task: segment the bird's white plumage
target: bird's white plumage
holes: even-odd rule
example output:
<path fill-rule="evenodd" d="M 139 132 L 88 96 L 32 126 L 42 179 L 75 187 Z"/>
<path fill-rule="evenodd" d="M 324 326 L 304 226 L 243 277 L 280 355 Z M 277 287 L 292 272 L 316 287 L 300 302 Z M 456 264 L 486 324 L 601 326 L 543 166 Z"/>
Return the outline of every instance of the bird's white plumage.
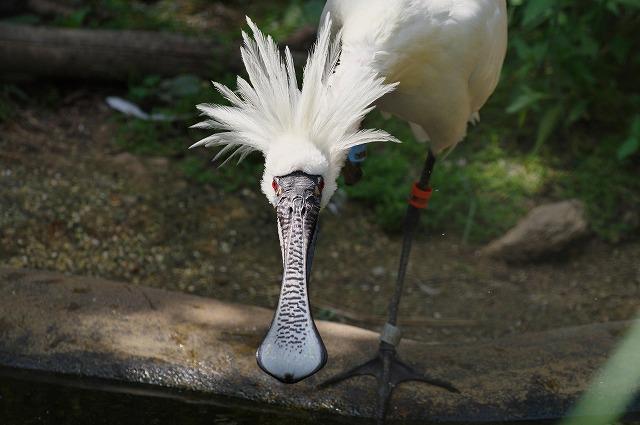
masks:
<path fill-rule="evenodd" d="M 418 138 L 429 138 L 436 153 L 461 141 L 465 136 L 468 122 L 477 118 L 479 111 L 497 86 L 506 51 L 507 37 L 507 17 L 505 0 L 328 0 L 325 11 L 333 17 L 335 31 L 342 30 L 343 52 L 336 73 L 337 80 L 341 72 L 357 67 L 368 67 L 391 83 L 399 82 L 398 88 L 379 101 L 380 109 L 411 122 Z"/>
<path fill-rule="evenodd" d="M 304 72 L 302 90 L 298 86 L 292 58 L 287 48 L 283 59 L 271 37 L 265 37 L 250 19 L 247 19 L 253 33 L 253 39 L 243 32 L 244 44 L 241 51 L 250 82 L 238 77 L 237 93 L 218 83 L 214 83 L 217 90 L 230 102 L 231 106 L 203 104 L 197 107 L 208 119 L 193 127 L 208 128 L 220 131 L 191 146 L 224 146 L 217 156 L 230 154 L 229 158 L 238 155 L 240 159 L 255 150 L 261 151 L 265 158 L 265 170 L 262 182 L 262 190 L 271 202 L 275 204 L 275 195 L 271 185 L 273 178 L 297 171 L 323 176 L 325 184 L 322 200 L 323 206 L 327 204 L 336 188 L 336 181 L 349 148 L 357 145 L 379 141 L 398 141 L 382 130 L 360 130 L 360 123 L 375 101 L 392 91 L 395 85 L 385 83 L 384 78 L 367 68 L 357 67 L 342 70 L 339 79 L 334 78 L 334 71 L 341 51 L 339 33 L 331 40 L 331 21 L 327 18 L 319 33 L 316 47 L 309 57 Z"/>
<path fill-rule="evenodd" d="M 270 201 L 275 204 L 275 195 L 271 187 L 272 178 L 297 171 L 324 176 L 326 186 L 322 198 L 322 207 L 328 203 L 337 186 L 336 181 L 350 147 L 377 141 L 398 141 L 382 130 L 359 130 L 363 118 L 376 103 L 382 110 L 407 120 L 419 141 L 430 140 L 431 148 L 437 153 L 460 142 L 466 134 L 468 122 L 479 119 L 479 111 L 497 86 L 506 50 L 507 36 L 506 0 L 327 0 L 316 47 L 309 57 L 305 68 L 302 89 L 298 87 L 293 61 L 287 49 L 283 58 L 272 38 L 264 36 L 249 19 L 253 37 L 243 33 L 242 57 L 250 82 L 238 77 L 236 92 L 214 82 L 216 88 L 232 106 L 202 105 L 197 106 L 208 119 L 194 127 L 214 129 L 218 132 L 193 145 L 224 146 L 217 156 L 228 154 L 242 158 L 252 151 L 261 151 L 266 159 L 261 189 Z"/>

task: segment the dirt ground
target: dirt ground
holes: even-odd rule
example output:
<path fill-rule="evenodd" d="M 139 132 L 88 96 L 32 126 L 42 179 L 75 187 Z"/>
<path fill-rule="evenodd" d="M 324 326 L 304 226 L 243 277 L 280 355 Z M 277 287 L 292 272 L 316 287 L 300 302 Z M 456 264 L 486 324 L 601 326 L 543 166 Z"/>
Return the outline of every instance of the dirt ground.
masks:
<path fill-rule="evenodd" d="M 120 150 L 113 141 L 116 125 L 101 95 L 85 91 L 67 96 L 57 109 L 35 108 L 19 110 L 14 119 L 0 125 L 0 266 L 23 267 L 97 276 L 273 308 L 278 298 L 281 267 L 274 213 L 257 187 L 230 194 L 217 189 L 188 182 L 172 159 L 133 156 Z M 422 234 L 415 245 L 400 319 L 411 337 L 432 342 L 478 340 L 505 335 L 595 322 L 632 319 L 640 306 L 640 241 L 612 246 L 593 239 L 553 262 L 512 266 L 477 256 L 478 246 L 462 246 L 458 235 Z M 311 291 L 316 317 L 343 321 L 374 329 L 383 323 L 387 301 L 392 289 L 400 245 L 400 236 L 386 234 L 378 227 L 367 208 L 348 200 L 338 216 L 326 210 L 321 217 L 322 228 L 315 256 Z"/>

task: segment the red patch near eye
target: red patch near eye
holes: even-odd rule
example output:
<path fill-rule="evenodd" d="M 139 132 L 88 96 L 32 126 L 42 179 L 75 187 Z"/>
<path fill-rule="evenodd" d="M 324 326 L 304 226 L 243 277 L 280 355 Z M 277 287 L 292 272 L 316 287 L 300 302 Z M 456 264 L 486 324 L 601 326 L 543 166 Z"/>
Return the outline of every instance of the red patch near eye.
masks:
<path fill-rule="evenodd" d="M 322 191 L 323 191 L 323 190 L 325 186 L 324 180 L 321 180 L 319 183 L 319 190 Z"/>
<path fill-rule="evenodd" d="M 272 187 L 274 191 L 277 191 L 278 189 L 278 184 L 275 179 L 272 182 Z"/>

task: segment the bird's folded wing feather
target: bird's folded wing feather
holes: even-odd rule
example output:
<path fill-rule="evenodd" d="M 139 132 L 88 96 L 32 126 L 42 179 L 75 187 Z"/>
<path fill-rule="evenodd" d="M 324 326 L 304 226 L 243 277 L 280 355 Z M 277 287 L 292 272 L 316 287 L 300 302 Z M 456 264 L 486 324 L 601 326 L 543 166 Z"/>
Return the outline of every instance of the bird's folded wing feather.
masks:
<path fill-rule="evenodd" d="M 420 125 L 441 143 L 448 144 L 460 142 L 467 121 L 472 119 L 494 91 L 498 82 L 506 50 L 507 36 L 506 0 L 328 0 L 323 14 L 331 13 L 335 31 L 342 28 L 344 49 L 342 61 L 370 64 L 389 82 L 400 82 L 398 89 L 389 95 L 384 107 L 387 111 Z M 439 116 L 437 110 L 448 110 L 449 123 Z"/>

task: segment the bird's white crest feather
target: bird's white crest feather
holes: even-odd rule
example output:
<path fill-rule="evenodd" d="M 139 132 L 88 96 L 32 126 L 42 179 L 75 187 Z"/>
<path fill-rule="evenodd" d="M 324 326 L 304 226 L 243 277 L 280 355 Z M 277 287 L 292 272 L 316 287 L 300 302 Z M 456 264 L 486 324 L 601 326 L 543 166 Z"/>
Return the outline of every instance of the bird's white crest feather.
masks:
<path fill-rule="evenodd" d="M 193 127 L 213 129 L 219 131 L 191 146 L 224 146 L 215 158 L 229 154 L 227 160 L 237 156 L 240 160 L 253 151 L 261 151 L 265 157 L 266 166 L 265 179 L 271 174 L 282 175 L 298 170 L 324 175 L 328 185 L 334 185 L 348 149 L 357 145 L 379 141 L 399 141 L 382 130 L 360 130 L 360 122 L 373 107 L 374 102 L 394 89 L 395 84 L 385 84 L 384 79 L 367 67 L 341 69 L 340 78 L 332 78 L 340 55 L 341 33 L 331 39 L 331 21 L 328 15 L 320 30 L 316 45 L 308 58 L 303 74 L 302 89 L 298 85 L 293 60 L 289 49 L 285 48 L 284 59 L 272 38 L 263 34 L 251 20 L 247 19 L 253 38 L 244 32 L 241 55 L 250 81 L 238 77 L 236 93 L 222 84 L 214 83 L 215 88 L 227 99 L 231 106 L 204 104 L 196 106 L 207 119 Z M 325 188 L 325 199 L 331 197 Z M 332 193 L 335 188 L 328 187 Z"/>

